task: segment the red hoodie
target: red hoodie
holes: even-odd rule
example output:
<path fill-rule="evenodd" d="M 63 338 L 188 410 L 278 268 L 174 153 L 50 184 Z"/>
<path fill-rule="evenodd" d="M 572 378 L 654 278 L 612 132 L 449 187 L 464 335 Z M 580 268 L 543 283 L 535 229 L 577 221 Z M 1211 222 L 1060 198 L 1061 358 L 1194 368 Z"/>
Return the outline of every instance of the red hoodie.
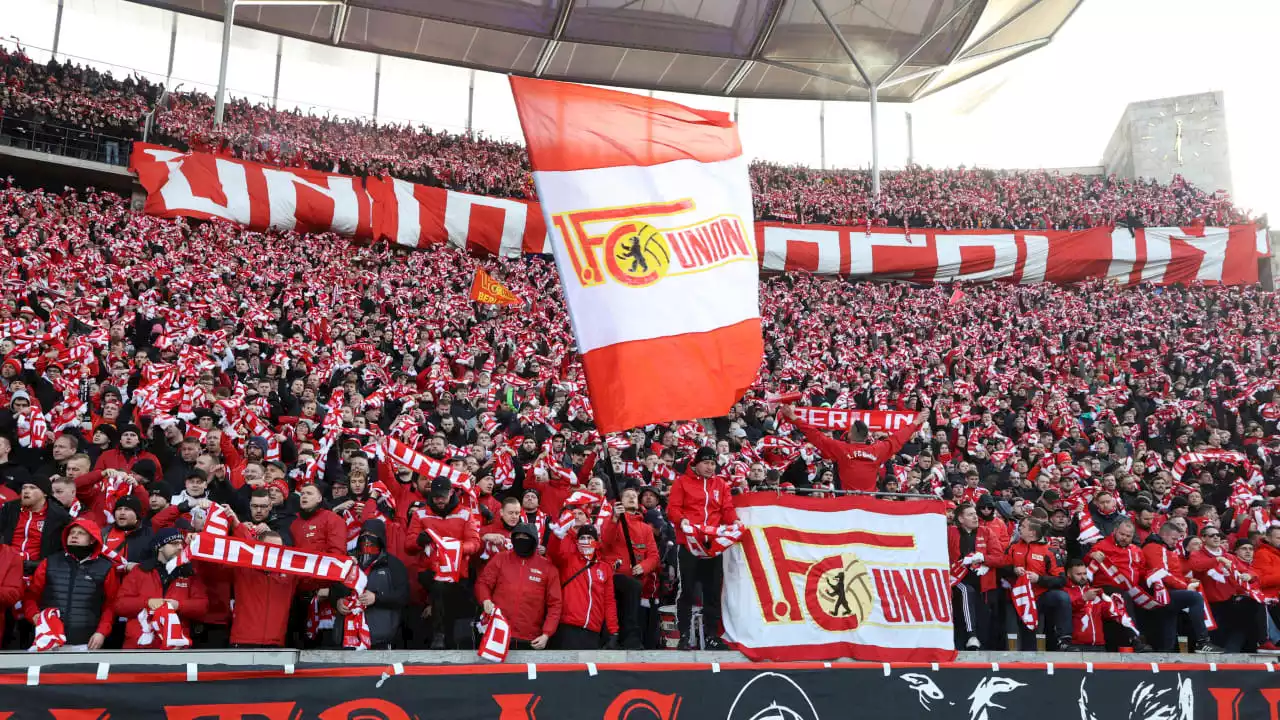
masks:
<path fill-rule="evenodd" d="M 111 634 L 115 618 L 115 601 L 120 585 L 119 574 L 115 572 L 107 572 L 104 579 L 102 607 L 99 622 L 95 632 L 107 636 Z M 46 583 L 47 558 L 40 563 L 23 597 L 23 612 L 28 622 L 35 624 L 38 613 L 44 608 L 40 606 Z M 99 527 L 89 519 L 84 517 L 72 520 L 63 531 L 63 544 L 65 549 L 68 536 L 72 528 L 78 527 L 89 533 L 95 544 L 93 552 L 86 558 L 86 562 L 101 556 L 102 540 Z"/>

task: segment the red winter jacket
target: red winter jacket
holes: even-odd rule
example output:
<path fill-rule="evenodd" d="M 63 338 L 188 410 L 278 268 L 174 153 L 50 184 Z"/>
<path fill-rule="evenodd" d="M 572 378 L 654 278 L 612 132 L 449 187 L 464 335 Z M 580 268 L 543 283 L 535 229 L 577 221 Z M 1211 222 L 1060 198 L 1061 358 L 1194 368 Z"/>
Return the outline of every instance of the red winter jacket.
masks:
<path fill-rule="evenodd" d="M 135 567 L 124 578 L 114 605 L 114 614 L 127 620 L 125 634 L 124 649 L 139 649 L 138 640 L 142 631 L 137 615 L 146 608 L 150 599 L 161 598 L 178 602 L 176 610 L 189 634 L 192 623 L 203 620 L 208 606 L 208 599 L 204 585 L 198 576 L 173 578 L 167 590 L 163 588 L 156 562 L 152 560 Z M 161 645 L 155 649 L 164 649 Z"/>
<path fill-rule="evenodd" d="M 599 632 L 603 624 L 613 634 L 619 632 L 614 592 L 613 571 L 606 562 L 594 558 L 589 564 L 581 554 L 574 543 L 565 542 L 560 544 L 561 549 L 554 558 L 560 577 L 563 607 L 560 620 L 560 624 L 584 628 L 592 632 Z"/>
<path fill-rule="evenodd" d="M 1093 545 L 1089 553 L 1100 552 L 1105 556 L 1109 564 L 1116 568 L 1120 574 L 1124 576 L 1136 587 L 1145 587 L 1146 563 L 1142 549 L 1135 543 L 1131 542 L 1124 547 L 1120 547 L 1116 544 L 1113 536 L 1109 536 Z"/>
<path fill-rule="evenodd" d="M 721 476 L 703 478 L 695 474 L 691 467 L 671 485 L 667 513 L 675 529 L 677 542 L 687 545 L 688 541 L 681 527 L 683 519 L 695 525 L 717 526 L 733 524 L 738 520 L 728 482 Z"/>
<path fill-rule="evenodd" d="M 1039 579 L 1032 587 L 1037 598 L 1047 590 L 1062 588 L 1064 584 L 1063 569 L 1057 562 L 1052 551 L 1045 542 L 1028 543 L 1020 539 L 1010 546 L 1006 554 L 1006 561 L 1009 567 L 1020 568 L 1038 575 Z"/>
<path fill-rule="evenodd" d="M 130 471 L 135 462 L 144 459 L 151 460 L 158 470 L 164 467 L 155 455 L 146 451 L 140 451 L 132 456 L 127 456 L 121 449 L 113 449 L 102 453 L 98 458 L 93 469 L 98 471 L 110 469 Z"/>
<path fill-rule="evenodd" d="M 285 643 L 291 605 L 298 581 L 297 576 L 249 568 L 233 568 L 233 585 L 235 598 L 230 631 L 230 643 L 234 645 L 261 645 L 282 647 Z"/>
<path fill-rule="evenodd" d="M 1255 570 L 1231 553 L 1221 551 L 1216 555 L 1212 554 L 1206 546 L 1191 555 L 1188 560 L 1188 565 L 1197 580 L 1201 581 L 1201 589 L 1207 602 L 1216 603 L 1228 601 L 1241 591 L 1235 581 L 1235 572 L 1257 575 Z M 1228 563 L 1221 563 L 1224 558 Z"/>
<path fill-rule="evenodd" d="M 836 440 L 822 431 L 807 425 L 797 418 L 794 424 L 824 457 L 836 463 L 840 489 L 870 491 L 875 490 L 880 473 L 885 464 L 921 427 L 916 425 L 909 426 L 874 444 L 848 443 Z"/>
<path fill-rule="evenodd" d="M 1162 582 L 1168 589 L 1187 589 L 1188 581 L 1183 569 L 1180 555 L 1175 551 L 1168 548 L 1158 534 L 1150 537 L 1142 546 L 1142 553 L 1147 567 L 1148 573 L 1144 580 L 1144 586 L 1149 578 L 1154 578 Z"/>
<path fill-rule="evenodd" d="M 1090 585 L 1078 585 L 1069 581 L 1065 589 L 1070 599 L 1073 625 L 1072 643 L 1081 646 L 1101 646 L 1105 644 L 1104 627 L 1104 602 L 1093 603 L 1085 600 L 1084 593 L 1094 588 Z"/>
<path fill-rule="evenodd" d="M 981 563 L 992 570 L 981 576 L 980 583 L 980 591 L 985 592 L 996 589 L 997 583 L 995 570 L 1007 564 L 1004 551 L 990 529 L 980 526 L 976 530 L 975 547 L 974 552 L 982 553 L 984 559 Z M 951 525 L 948 529 L 948 546 L 950 561 L 953 565 L 963 558 L 960 552 L 960 530 L 959 526 Z"/>
<path fill-rule="evenodd" d="M 486 564 L 476 583 L 475 596 L 479 604 L 490 599 L 502 611 L 514 638 L 530 642 L 540 635 L 553 636 L 559 625 L 563 607 L 560 575 L 552 562 L 538 553 L 524 559 L 509 550 L 498 555 Z"/>
<path fill-rule="evenodd" d="M 9 545 L 0 544 L 0 635 L 3 635 L 8 611 L 22 599 L 24 587 L 23 580 L 23 563 L 22 556 Z"/>
<path fill-rule="evenodd" d="M 1253 564 L 1254 574 L 1258 575 L 1262 592 L 1268 597 L 1274 598 L 1280 595 L 1280 550 L 1270 545 L 1265 541 L 1257 543 Z"/>
<path fill-rule="evenodd" d="M 342 518 L 328 509 L 316 508 L 309 518 L 300 513 L 290 526 L 290 530 L 297 549 L 342 556 L 346 556 L 346 525 Z"/>
<path fill-rule="evenodd" d="M 642 566 L 644 573 L 638 580 L 658 569 L 660 557 L 652 528 L 638 512 L 625 514 L 632 549 L 637 563 Z M 611 568 L 618 568 L 617 572 L 633 578 L 631 570 L 632 561 L 627 549 L 626 538 L 621 525 L 613 515 L 605 521 L 601 534 L 601 547 L 603 558 Z"/>
<path fill-rule="evenodd" d="M 475 515 L 470 509 L 464 508 L 455 496 L 446 508 L 443 514 L 431 507 L 429 503 L 417 509 L 409 524 L 405 537 L 405 551 L 412 556 L 417 556 L 418 572 L 429 571 L 435 572 L 437 568 L 433 553 L 427 552 L 419 542 L 419 535 L 429 528 L 443 537 L 461 540 L 461 548 L 459 560 L 461 567 L 461 578 L 469 577 L 470 559 L 480 551 L 481 545 Z"/>

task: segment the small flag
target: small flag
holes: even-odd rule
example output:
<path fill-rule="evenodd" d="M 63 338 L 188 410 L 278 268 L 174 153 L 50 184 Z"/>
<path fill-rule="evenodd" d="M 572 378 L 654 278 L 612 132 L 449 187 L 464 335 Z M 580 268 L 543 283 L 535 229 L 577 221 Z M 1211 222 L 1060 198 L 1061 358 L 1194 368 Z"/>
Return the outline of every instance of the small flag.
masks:
<path fill-rule="evenodd" d="M 523 301 L 500 283 L 494 279 L 482 268 L 477 268 L 469 296 L 473 301 L 486 304 L 505 305 L 519 304 Z"/>
<path fill-rule="evenodd" d="M 954 305 L 959 303 L 966 297 L 961 288 L 956 287 L 951 296 L 948 302 L 949 305 Z"/>

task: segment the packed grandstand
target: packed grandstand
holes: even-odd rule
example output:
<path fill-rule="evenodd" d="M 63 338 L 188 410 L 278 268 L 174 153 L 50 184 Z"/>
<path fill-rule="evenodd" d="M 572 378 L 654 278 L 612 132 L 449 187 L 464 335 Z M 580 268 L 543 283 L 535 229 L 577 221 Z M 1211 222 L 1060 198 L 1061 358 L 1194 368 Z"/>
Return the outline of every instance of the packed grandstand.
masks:
<path fill-rule="evenodd" d="M 607 439 L 595 431 L 555 266 L 541 257 L 475 259 L 449 246 L 409 252 L 329 234 L 249 231 L 227 223 L 149 217 L 106 191 L 27 188 L 10 180 L 0 190 L 4 283 L 0 317 L 0 497 L 0 608 L 6 613 L 4 649 L 23 649 L 48 638 L 44 608 L 62 606 L 66 645 L 96 648 L 164 646 L 139 611 L 170 605 L 197 647 L 343 647 L 352 596 L 341 582 L 324 584 L 196 562 L 171 566 L 184 534 L 223 522 L 235 536 L 358 557 L 371 582 L 361 595 L 373 647 L 450 648 L 474 646 L 473 620 L 492 603 L 504 605 L 519 647 L 689 647 L 696 614 L 705 646 L 719 648 L 717 598 L 680 592 L 681 582 L 718 588 L 714 565 L 691 562 L 683 522 L 732 522 L 732 497 L 707 512 L 699 465 L 730 490 L 827 495 L 856 485 L 839 467 L 841 446 L 799 421 L 779 397 L 798 394 L 797 406 L 919 411 L 923 423 L 880 439 L 872 474 L 876 490 L 948 502 L 957 648 L 1005 648 L 1018 614 L 1001 583 L 1031 577 L 1048 650 L 1098 646 L 1175 651 L 1180 634 L 1202 652 L 1273 650 L 1280 579 L 1280 406 L 1274 400 L 1280 327 L 1274 294 L 1252 287 L 976 285 L 962 289 L 785 274 L 760 280 L 766 356 L 756 385 L 727 416 L 645 427 Z M 868 174 L 755 163 L 750 176 L 761 219 L 952 228 L 1076 228 L 1103 225 L 1227 225 L 1251 220 L 1226 195 L 1189 186 L 1036 172 L 912 168 L 885 175 L 879 203 L 870 202 Z M 277 164 L 377 175 L 504 197 L 533 196 L 527 159 L 521 146 L 415 128 L 321 118 L 232 101 L 224 128 L 212 130 L 209 96 L 170 94 L 155 116 L 153 141 Z M 0 51 L 7 141 L 23 143 L 22 127 L 63 126 L 135 140 L 161 89 L 146 81 Z M 563 592 L 518 596 L 501 592 L 514 560 L 546 555 L 546 572 L 568 578 Z M 509 309 L 475 305 L 466 294 L 478 267 L 529 302 Z M 403 446 L 475 479 L 463 488 L 392 459 Z M 593 560 L 564 535 L 573 527 L 615 572 L 606 588 L 573 582 Z M 1129 592 L 1119 607 L 1098 601 L 1101 592 L 1144 586 L 1169 593 L 1158 607 Z M 77 586 L 61 576 L 70 567 L 89 567 L 93 582 Z M 1023 629 L 1017 646 L 1036 649 L 1036 634 Z M 460 538 L 455 557 L 432 550 Z M 1207 627 L 1196 589 L 1214 614 Z"/>

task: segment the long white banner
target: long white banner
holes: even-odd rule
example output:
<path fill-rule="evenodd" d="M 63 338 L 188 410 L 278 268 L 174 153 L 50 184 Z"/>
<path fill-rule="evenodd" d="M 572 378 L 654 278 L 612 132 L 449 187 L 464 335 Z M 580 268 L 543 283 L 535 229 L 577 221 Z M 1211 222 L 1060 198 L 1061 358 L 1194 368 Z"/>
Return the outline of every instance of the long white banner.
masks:
<path fill-rule="evenodd" d="M 900 502 L 863 497 L 823 499 L 755 492 L 735 498 L 735 505 L 746 530 L 742 542 L 726 551 L 724 558 L 723 618 L 726 642 L 754 660 L 793 661 L 849 658 L 883 662 L 945 662 L 955 658 L 944 503 L 930 500 Z"/>

